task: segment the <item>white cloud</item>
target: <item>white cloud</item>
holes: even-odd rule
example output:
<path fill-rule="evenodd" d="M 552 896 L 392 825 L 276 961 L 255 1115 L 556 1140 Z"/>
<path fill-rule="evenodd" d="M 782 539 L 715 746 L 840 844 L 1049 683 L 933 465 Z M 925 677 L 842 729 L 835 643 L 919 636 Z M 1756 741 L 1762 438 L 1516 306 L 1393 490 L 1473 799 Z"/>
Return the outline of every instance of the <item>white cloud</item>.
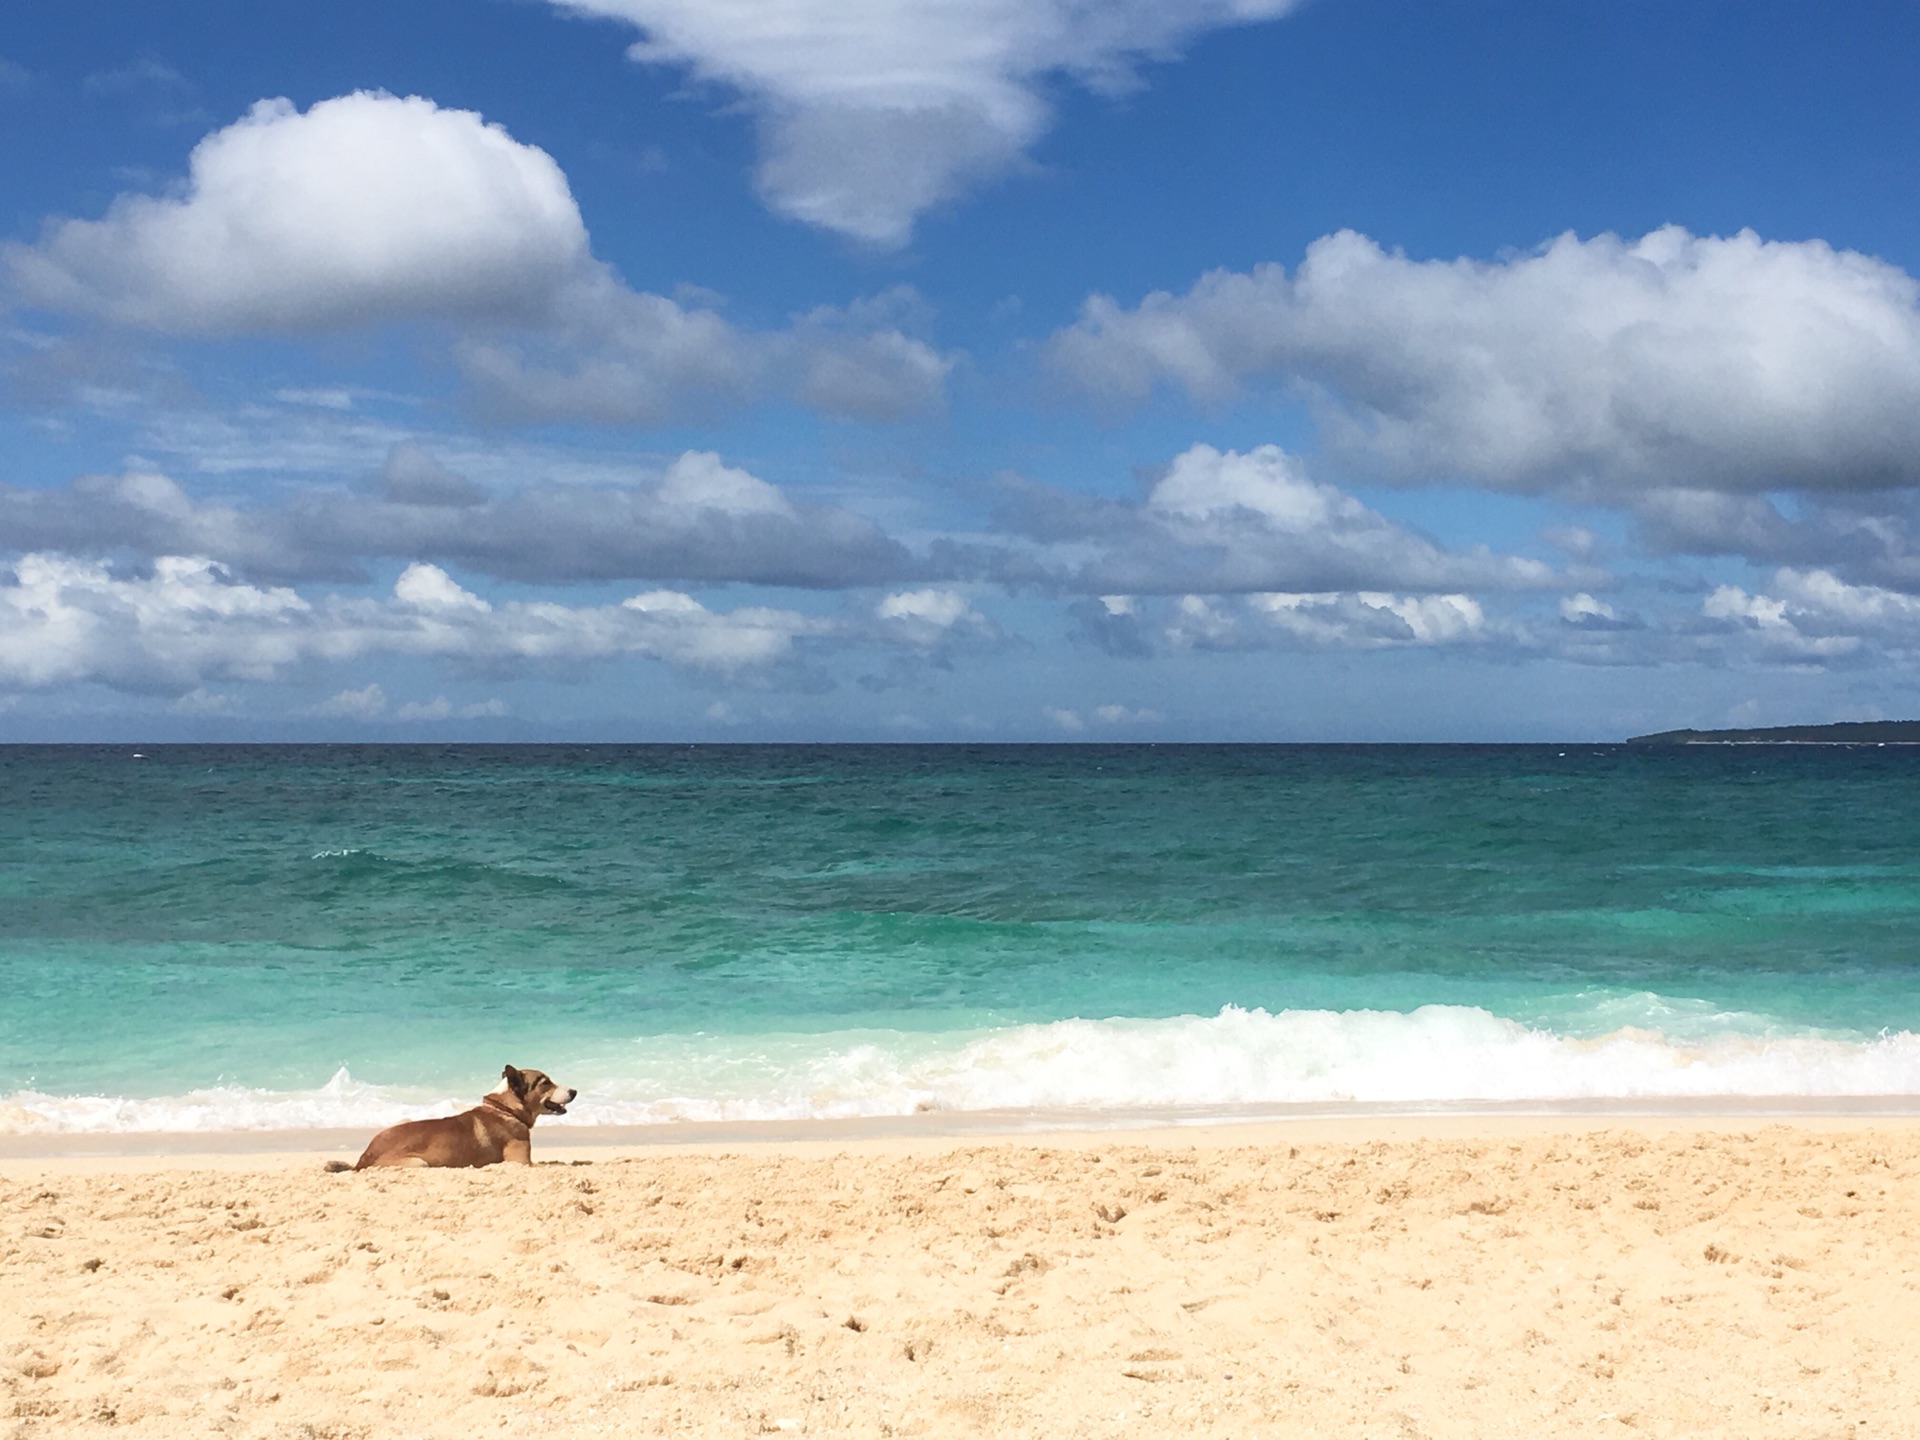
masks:
<path fill-rule="evenodd" d="M 681 512 L 710 511 L 733 517 L 761 515 L 792 519 L 796 513 L 781 490 L 744 470 L 725 465 L 717 453 L 688 451 L 669 463 L 654 494 L 662 506 Z"/>
<path fill-rule="evenodd" d="M 121 195 L 99 221 L 69 219 L 51 223 L 37 245 L 8 245 L 3 256 L 15 288 L 31 302 L 164 332 L 222 334 L 252 331 L 307 331 L 417 316 L 505 319 L 538 316 L 591 266 L 585 229 L 561 170 L 550 157 L 468 111 L 440 109 L 428 99 L 361 92 L 318 103 L 303 114 L 285 100 L 262 100 L 241 120 L 204 138 L 192 152 L 188 181 L 176 195 Z"/>
<path fill-rule="evenodd" d="M 407 605 L 427 612 L 487 614 L 493 609 L 489 603 L 458 585 L 445 571 L 429 563 L 415 562 L 406 567 L 394 586 L 394 598 Z"/>
<path fill-rule="evenodd" d="M 314 708 L 314 713 L 320 716 L 359 719 L 370 719 L 384 715 L 388 703 L 382 688 L 376 681 L 358 689 L 343 689 Z"/>
<path fill-rule="evenodd" d="M 1133 725 L 1157 723 L 1165 719 L 1159 712 L 1144 708 L 1134 709 L 1118 704 L 1105 704 L 1095 708 L 1092 713 L 1095 720 L 1105 725 Z"/>
<path fill-rule="evenodd" d="M 1373 592 L 1346 594 L 1267 594 L 1248 597 L 1248 608 L 1286 637 L 1316 646 L 1347 649 L 1450 645 L 1481 639 L 1487 632 L 1487 618 L 1478 602 L 1464 594 L 1404 596 Z"/>
<path fill-rule="evenodd" d="M 1276 446 L 1266 444 L 1246 453 L 1218 450 L 1206 445 L 1196 445 L 1180 455 L 1148 494 L 1147 509 L 1162 516 L 1186 519 L 1208 519 L 1243 511 L 1289 531 L 1321 529 L 1369 517 L 1364 505 L 1332 486 L 1316 483 L 1307 477 L 1298 461 Z"/>
<path fill-rule="evenodd" d="M 956 590 L 933 587 L 887 594 L 874 606 L 875 634 L 885 645 L 926 657 L 942 668 L 950 667 L 954 656 L 961 651 L 993 648 L 1007 639 L 999 627 L 974 607 L 967 596 Z"/>
<path fill-rule="evenodd" d="M 1042 709 L 1042 714 L 1052 723 L 1065 732 L 1072 734 L 1083 733 L 1087 728 L 1085 720 L 1076 710 L 1045 705 Z"/>
<path fill-rule="evenodd" d="M 685 451 L 655 475 L 623 485 L 564 483 L 495 496 L 442 464 L 421 446 L 401 442 L 365 486 L 374 494 L 348 494 L 335 487 L 290 491 L 280 505 L 240 505 L 192 496 L 173 479 L 149 469 L 81 477 L 65 488 L 34 489 L 0 486 L 0 549 L 153 556 L 184 553 L 208 556 L 254 579 L 358 578 L 369 557 L 431 558 L 498 576 L 527 580 L 628 579 L 765 583 L 817 587 L 896 583 L 918 574 L 922 565 L 870 521 L 848 510 L 805 503 L 711 452 Z"/>
<path fill-rule="evenodd" d="M 1906 636 L 1920 637 L 1920 598 L 1879 587 L 1848 584 L 1826 571 L 1783 568 L 1773 576 L 1773 588 L 1785 597 L 1786 603 L 1796 610 L 1867 629 L 1883 629 Z"/>
<path fill-rule="evenodd" d="M 1176 457 L 1136 511 L 1102 510 L 1085 518 L 1084 535 L 1100 545 L 1100 553 L 1081 565 L 1073 583 L 1096 594 L 1227 593 L 1377 589 L 1436 591 L 1540 588 L 1560 583 L 1561 577 L 1545 562 L 1486 550 L 1451 551 L 1386 517 L 1335 486 L 1311 479 L 1298 459 L 1270 444 L 1241 453 L 1197 443 Z"/>
<path fill-rule="evenodd" d="M 410 565 L 390 597 L 302 596 L 287 587 L 260 587 L 233 580 L 210 560 L 163 556 L 148 576 L 117 576 L 104 564 L 36 552 L 13 563 L 13 584 L 0 583 L 0 688 L 37 689 L 92 681 L 121 689 L 181 693 L 216 680 L 272 680 L 301 664 L 348 661 L 380 655 L 454 660 L 478 667 L 521 669 L 585 664 L 627 656 L 644 657 L 722 676 L 783 661 L 802 639 L 837 634 L 836 622 L 763 606 L 716 613 L 680 592 L 656 591 L 613 605 L 571 606 L 542 600 L 487 604 L 431 565 Z M 383 712 L 386 700 L 378 685 L 338 693 L 321 707 L 322 714 L 364 717 Z"/>
<path fill-rule="evenodd" d="M 591 255 L 587 232 L 562 171 L 551 157 L 470 111 L 442 109 L 428 99 L 359 91 L 298 111 L 286 100 L 262 100 L 242 120 L 206 136 L 193 151 L 184 183 L 164 195 L 122 194 L 99 220 L 49 221 L 37 243 L 0 245 L 0 272 L 15 300 L 170 335 L 314 332 L 425 318 L 457 327 L 454 356 L 480 407 L 496 419 L 654 424 L 700 409 L 776 393 L 830 413 L 882 420 L 937 407 L 953 360 L 902 327 L 923 308 L 905 288 L 848 307 L 815 309 L 780 331 L 742 331 L 709 306 L 633 290 Z M 345 409 L 353 402 L 345 389 L 279 391 L 286 403 Z"/>
<path fill-rule="evenodd" d="M 172 557 L 157 560 L 149 577 L 114 578 L 104 565 L 54 555 L 30 554 L 13 564 L 13 585 L 0 584 L 0 686 L 38 688 L 93 680 L 127 689 L 184 692 L 209 679 L 268 679 L 310 650 L 313 608 L 292 590 L 229 583 L 211 561 Z"/>
<path fill-rule="evenodd" d="M 1641 629 L 1641 622 L 1635 617 L 1623 614 L 1611 603 L 1584 592 L 1561 598 L 1557 608 L 1562 625 L 1586 632 L 1602 632 Z"/>
<path fill-rule="evenodd" d="M 1495 261 L 1412 261 L 1350 231 L 1316 240 L 1293 276 L 1277 265 L 1205 275 L 1186 295 L 1152 294 L 1130 310 L 1098 295 L 1049 345 L 1051 364 L 1097 395 L 1132 400 L 1167 382 L 1205 398 L 1224 397 L 1246 378 L 1267 375 L 1295 384 L 1318 404 L 1328 446 L 1345 461 L 1380 475 L 1411 480 L 1459 478 L 1508 490 L 1608 494 L 1675 485 L 1704 490 L 1832 489 L 1920 483 L 1920 285 L 1893 264 L 1817 242 L 1767 242 L 1747 231 L 1728 238 L 1697 237 L 1671 225 L 1639 239 L 1561 237 L 1535 252 Z"/>
<path fill-rule="evenodd" d="M 1138 60 L 1171 57 L 1184 41 L 1207 30 L 1281 15 L 1295 0 L 552 0 L 566 10 L 630 21 L 646 37 L 629 52 L 638 60 L 679 66 L 747 96 L 760 122 L 762 147 L 756 182 L 767 203 L 780 213 L 881 246 L 902 245 L 921 212 L 1013 167 L 1048 124 L 1042 88 L 1050 75 L 1065 75 L 1109 94 L 1132 83 Z"/>
<path fill-rule="evenodd" d="M 1702 603 L 1702 614 L 1747 634 L 1764 658 L 1814 664 L 1833 663 L 1876 655 L 1906 657 L 1920 656 L 1920 598 L 1875 586 L 1849 584 L 1828 571 L 1782 567 L 1771 578 L 1767 593 L 1750 593 L 1737 585 L 1719 585 Z"/>
<path fill-rule="evenodd" d="M 1525 625 L 1489 616 L 1478 600 L 1463 593 L 1410 595 L 1378 591 L 1274 592 L 1239 595 L 1190 594 L 1151 604 L 1131 603 L 1122 609 L 1083 603 L 1074 609 L 1083 638 L 1118 656 L 1145 657 L 1164 650 L 1231 651 L 1283 648 L 1357 651 L 1474 646 L 1484 649 L 1536 649 Z M 1140 711 L 1139 719 L 1158 718 Z"/>
<path fill-rule="evenodd" d="M 1764 596 L 1751 595 L 1739 586 L 1721 585 L 1708 595 L 1702 605 L 1703 613 L 1714 619 L 1748 622 L 1762 628 L 1785 626 L 1785 602 Z"/>
<path fill-rule="evenodd" d="M 1234 607 L 1220 597 L 1190 594 L 1181 597 L 1174 603 L 1172 615 L 1164 628 L 1164 637 L 1176 648 L 1216 649 L 1232 647 L 1238 639 L 1240 627 Z"/>
<path fill-rule="evenodd" d="M 965 596 L 951 590 L 924 589 L 887 595 L 875 608 L 880 619 L 926 625 L 939 629 L 948 629 L 970 614 L 971 607 Z"/>

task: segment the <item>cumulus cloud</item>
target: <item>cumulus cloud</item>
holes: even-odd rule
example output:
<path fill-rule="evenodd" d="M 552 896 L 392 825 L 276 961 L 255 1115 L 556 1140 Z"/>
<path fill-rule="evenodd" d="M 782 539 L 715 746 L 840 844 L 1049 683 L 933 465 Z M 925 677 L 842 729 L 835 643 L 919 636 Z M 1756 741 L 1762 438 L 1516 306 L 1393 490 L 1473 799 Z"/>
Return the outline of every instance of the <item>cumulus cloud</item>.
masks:
<path fill-rule="evenodd" d="M 1463 552 L 1449 550 L 1384 516 L 1337 487 L 1311 478 L 1297 457 L 1269 444 L 1242 453 L 1198 443 L 1176 457 L 1139 505 L 1093 499 L 1027 485 L 1013 486 L 1005 518 L 1010 527 L 1053 544 L 1095 549 L 1062 577 L 1071 587 L 1101 595 L 1384 589 L 1423 591 L 1541 588 L 1562 582 L 1551 566 L 1530 558 L 1495 554 L 1483 547 Z"/>
<path fill-rule="evenodd" d="M 1517 630 L 1492 623 L 1476 600 L 1464 594 L 1409 596 L 1377 592 L 1274 593 L 1230 597 L 1192 595 L 1180 597 L 1165 620 L 1163 636 L 1172 647 L 1207 650 L 1283 648 L 1354 650 L 1454 646 L 1517 639 Z"/>
<path fill-rule="evenodd" d="M 1362 651 L 1407 648 L 1468 647 L 1510 653 L 1540 649 L 1540 642 L 1524 623 L 1489 616 L 1479 601 L 1463 593 L 1411 595 L 1372 591 L 1272 592 L 1241 595 L 1190 594 L 1164 599 L 1111 596 L 1074 606 L 1078 638 L 1121 658 L 1141 658 L 1169 651 L 1226 651 L 1280 649 Z M 1110 723 L 1156 717 L 1146 712 L 1134 717 L 1123 710 L 1095 716 Z"/>
<path fill-rule="evenodd" d="M 917 660 L 941 669 L 950 669 L 962 654 L 986 652 L 1006 645 L 1009 637 L 993 621 L 976 609 L 965 594 L 949 588 L 930 587 L 887 594 L 874 606 L 869 629 L 879 644 L 897 658 L 892 674 L 868 676 L 865 682 L 872 688 L 882 688 L 907 677 L 909 660 Z"/>
<path fill-rule="evenodd" d="M 1735 585 L 1719 585 L 1701 604 L 1705 617 L 1746 635 L 1762 658 L 1815 665 L 1844 663 L 1879 656 L 1910 658 L 1920 653 L 1920 598 L 1880 587 L 1851 585 L 1826 570 L 1803 570 L 1784 566 L 1773 574 L 1765 592 L 1751 593 Z"/>
<path fill-rule="evenodd" d="M 958 627 L 980 625 L 984 622 L 965 596 L 955 591 L 930 588 L 887 595 L 876 606 L 875 613 L 878 619 L 905 632 L 930 638 L 951 633 Z"/>
<path fill-rule="evenodd" d="M 314 707 L 313 714 L 326 718 L 372 719 L 383 716 L 387 709 L 387 701 L 383 688 L 376 682 L 357 689 L 343 689 Z"/>
<path fill-rule="evenodd" d="M 1841 630 L 1773 594 L 1753 596 L 1729 586 L 1709 602 L 1666 603 L 1647 615 L 1584 592 L 1562 597 L 1544 613 L 1525 599 L 1497 607 L 1465 593 L 1419 595 L 1378 591 L 1117 597 L 1075 604 L 1076 638 L 1121 658 L 1151 657 L 1180 651 L 1225 653 L 1264 650 L 1345 652 L 1442 651 L 1502 662 L 1552 660 L 1595 666 L 1730 665 L 1754 660 L 1822 664 L 1867 653 L 1857 630 Z M 1781 623 L 1799 613 L 1799 625 Z"/>
<path fill-rule="evenodd" d="M 1584 592 L 1561 598 L 1557 607 L 1561 624 L 1583 631 L 1613 631 L 1639 628 L 1640 622 L 1630 615 L 1624 615 L 1614 604 Z"/>
<path fill-rule="evenodd" d="M 1550 626 L 1509 625 L 1514 645 L 1524 652 L 1587 665 L 1640 666 L 1687 664 L 1721 667 L 1760 664 L 1803 670 L 1855 668 L 1875 664 L 1909 664 L 1920 657 L 1920 598 L 1881 586 L 1852 584 L 1827 569 L 1780 567 L 1753 589 L 1730 583 L 1716 585 L 1687 607 L 1656 603 L 1644 613 L 1583 593 L 1561 599 L 1557 624 Z"/>
<path fill-rule="evenodd" d="M 292 590 L 227 583 L 210 561 L 164 556 L 145 577 L 115 578 L 104 565 L 56 555 L 30 554 L 12 565 L 12 584 L 0 584 L 0 685 L 28 690 L 95 679 L 122 689 L 185 693 L 207 679 L 269 680 L 302 656 L 313 608 Z"/>
<path fill-rule="evenodd" d="M 1327 447 L 1349 466 L 1398 480 L 1458 479 L 1509 490 L 1611 498 L 1656 488 L 1755 494 L 1777 489 L 1842 490 L 1920 484 L 1920 285 L 1893 264 L 1817 242 L 1765 242 L 1752 233 L 1701 238 L 1671 225 L 1636 240 L 1563 236 L 1534 252 L 1494 261 L 1413 261 L 1350 231 L 1317 240 L 1292 276 L 1279 265 L 1205 275 L 1186 295 L 1155 293 L 1129 309 L 1098 295 L 1048 344 L 1051 365 L 1098 397 L 1127 402 L 1169 383 L 1205 399 L 1223 397 L 1249 377 L 1268 376 L 1295 386 L 1317 405 Z"/>
<path fill-rule="evenodd" d="M 879 592 L 851 602 L 830 627 L 837 646 L 875 650 L 886 663 L 860 681 L 875 688 L 920 681 L 927 669 L 1021 643 L 977 609 L 970 590 L 985 581 L 1068 594 L 1080 637 L 1115 655 L 1282 646 L 1355 649 L 1444 645 L 1513 646 L 1518 631 L 1483 608 L 1489 596 L 1587 588 L 1563 605 L 1561 628 L 1593 633 L 1612 625 L 1610 605 L 1592 597 L 1596 571 L 1485 551 L 1450 551 L 1303 472 L 1296 459 L 1272 446 L 1239 453 L 1197 444 L 1175 458 L 1134 503 L 1054 495 L 1027 533 L 928 548 L 921 557 L 854 512 L 810 504 L 710 451 L 689 451 L 629 486 L 577 482 L 496 493 L 469 480 L 416 442 L 401 442 L 359 486 L 298 489 L 275 505 L 197 498 L 164 474 L 138 469 L 46 490 L 0 488 L 0 550 L 118 562 L 104 595 L 125 597 L 128 572 L 168 573 L 166 556 L 199 555 L 201 587 L 284 598 L 293 611 L 315 602 L 285 585 L 366 578 L 363 568 L 382 557 L 410 560 L 386 605 L 405 609 L 408 633 L 441 637 L 416 650 L 484 667 L 511 653 L 501 634 L 526 634 L 537 609 L 508 610 L 453 580 L 447 568 L 536 584 L 633 579 L 658 585 L 737 582 Z M 307 623 L 284 618 L 278 628 L 248 641 L 272 672 L 316 655 L 310 644 L 291 659 L 271 648 Z M 661 619 L 699 610 L 679 589 L 656 588 L 627 603 Z M 557 641 L 546 658 L 524 651 L 528 663 L 578 666 L 593 654 Z M 217 681 L 225 672 L 184 662 L 164 675 Z M 409 653 L 382 621 L 383 652 Z"/>
<path fill-rule="evenodd" d="M 570 606 L 548 601 L 488 603 L 430 564 L 409 565 L 387 597 L 328 595 L 312 600 L 287 587 L 260 587 L 236 580 L 205 558 L 162 557 L 146 575 L 117 575 L 105 564 L 52 554 L 30 554 L 13 563 L 10 583 L 0 583 L 0 687 L 26 690 L 90 682 L 133 691 L 184 693 L 212 680 L 272 681 L 301 664 L 387 656 L 446 659 L 485 670 L 573 668 L 623 657 L 643 657 L 722 676 L 782 662 L 802 640 L 834 634 L 834 621 L 754 605 L 717 613 L 681 592 L 651 591 L 608 605 Z M 385 711 L 385 694 L 375 685 L 338 693 L 321 708 L 330 715 L 367 717 Z"/>
<path fill-rule="evenodd" d="M 562 171 L 549 156 L 468 111 L 441 109 L 427 99 L 363 92 L 321 102 L 302 114 L 286 100 L 262 100 L 239 122 L 206 136 L 192 151 L 187 181 L 176 194 L 120 196 L 99 220 L 52 221 L 36 245 L 8 245 L 3 256 L 15 290 L 32 303 L 168 333 L 207 334 L 317 330 L 408 317 L 529 318 L 541 315 L 559 290 L 591 268 L 586 231 Z"/>
<path fill-rule="evenodd" d="M 870 521 L 843 508 L 807 504 L 709 452 L 685 452 L 652 479 L 629 486 L 537 485 L 495 498 L 415 445 L 402 443 L 368 484 L 371 495 L 319 489 L 297 492 L 281 506 L 245 506 L 194 497 L 166 475 L 146 470 L 82 477 L 63 488 L 0 487 L 0 549 L 148 558 L 169 554 L 204 555 L 253 580 L 355 579 L 369 558 L 427 558 L 524 581 L 639 580 L 716 583 L 733 581 L 818 588 L 887 584 L 920 577 L 926 567 Z"/>
<path fill-rule="evenodd" d="M 586 228 L 559 165 L 471 111 L 440 108 L 425 98 L 361 91 L 298 110 L 285 100 L 262 100 L 240 121 L 205 137 L 193 151 L 186 180 L 167 195 L 122 194 L 99 220 L 52 220 L 36 243 L 0 245 L 0 273 L 17 302 L 173 336 L 305 333 L 422 319 L 456 326 L 455 358 L 482 408 L 496 419 L 659 423 L 685 411 L 778 394 L 835 414 L 888 419 L 937 406 L 953 360 L 902 326 L 911 291 L 803 314 L 784 330 L 743 331 L 711 308 L 634 290 L 592 256 Z M 306 391 L 306 403 L 333 404 L 350 395 Z"/>
<path fill-rule="evenodd" d="M 1014 167 L 1048 123 L 1043 88 L 1050 76 L 1066 76 L 1107 94 L 1129 86 L 1139 60 L 1171 58 L 1185 41 L 1207 30 L 1279 16 L 1292 0 L 850 0 L 552 0 L 564 10 L 627 21 L 644 33 L 629 54 L 642 61 L 680 66 L 743 95 L 753 107 L 762 135 L 757 185 L 766 202 L 779 213 L 883 247 L 905 243 L 918 214 Z"/>
<path fill-rule="evenodd" d="M 1350 649 L 1409 645 L 1420 646 L 1452 645 L 1480 639 L 1488 632 L 1488 620 L 1480 604 L 1470 596 L 1459 594 L 1404 596 L 1371 592 L 1349 594 L 1269 594 L 1249 597 L 1249 609 L 1280 633 L 1311 644 Z"/>

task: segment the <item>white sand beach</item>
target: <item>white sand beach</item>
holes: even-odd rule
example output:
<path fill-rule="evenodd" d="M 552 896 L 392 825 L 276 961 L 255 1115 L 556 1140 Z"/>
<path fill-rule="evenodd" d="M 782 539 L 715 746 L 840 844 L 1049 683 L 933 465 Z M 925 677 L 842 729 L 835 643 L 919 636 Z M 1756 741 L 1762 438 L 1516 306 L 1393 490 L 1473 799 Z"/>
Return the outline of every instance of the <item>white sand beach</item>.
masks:
<path fill-rule="evenodd" d="M 0 1431 L 14 1436 L 467 1437 L 479 1434 L 1198 1435 L 1829 1437 L 1908 1434 L 1920 1402 L 1920 1123 L 1909 1120 L 1522 1120 L 1472 1117 L 971 1139 L 933 1137 L 635 1149 L 545 1146 L 535 1168 L 325 1174 L 319 1154 L 225 1154 L 0 1160 Z"/>

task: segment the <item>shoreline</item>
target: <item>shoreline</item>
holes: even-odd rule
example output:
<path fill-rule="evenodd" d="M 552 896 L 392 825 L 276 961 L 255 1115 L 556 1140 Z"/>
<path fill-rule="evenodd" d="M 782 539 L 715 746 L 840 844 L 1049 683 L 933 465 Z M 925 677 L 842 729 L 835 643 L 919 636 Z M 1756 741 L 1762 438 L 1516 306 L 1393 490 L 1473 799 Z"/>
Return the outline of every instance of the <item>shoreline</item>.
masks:
<path fill-rule="evenodd" d="M 581 1163 L 659 1155 L 926 1155 L 982 1147 L 1081 1149 L 1118 1144 L 1155 1148 L 1223 1149 L 1291 1144 L 1336 1144 L 1576 1135 L 1618 1130 L 1649 1134 L 1738 1132 L 1771 1125 L 1822 1132 L 1920 1130 L 1920 1095 L 1859 1097 L 1738 1097 L 1407 1105 L 1382 1102 L 1201 1109 L 1144 1109 L 1094 1112 L 1053 1110 L 933 1112 L 904 1116 L 728 1122 L 666 1122 L 649 1125 L 551 1125 L 534 1131 L 535 1163 Z M 355 1158 L 379 1126 L 273 1130 L 0 1134 L 0 1178 L 50 1170 L 73 1172 L 210 1169 L 269 1169 Z"/>

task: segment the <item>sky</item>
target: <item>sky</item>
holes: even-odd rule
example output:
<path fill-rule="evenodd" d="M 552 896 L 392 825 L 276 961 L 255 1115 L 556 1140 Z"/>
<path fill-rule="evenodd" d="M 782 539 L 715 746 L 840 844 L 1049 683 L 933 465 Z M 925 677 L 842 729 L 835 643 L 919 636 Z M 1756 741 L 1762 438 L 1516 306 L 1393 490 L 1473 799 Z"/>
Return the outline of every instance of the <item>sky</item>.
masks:
<path fill-rule="evenodd" d="M 1838 0 L 724 0 L 186 0 L 167 6 L 16 0 L 0 11 L 0 740 L 1580 741 L 1661 729 L 1920 717 L 1920 6 Z"/>

